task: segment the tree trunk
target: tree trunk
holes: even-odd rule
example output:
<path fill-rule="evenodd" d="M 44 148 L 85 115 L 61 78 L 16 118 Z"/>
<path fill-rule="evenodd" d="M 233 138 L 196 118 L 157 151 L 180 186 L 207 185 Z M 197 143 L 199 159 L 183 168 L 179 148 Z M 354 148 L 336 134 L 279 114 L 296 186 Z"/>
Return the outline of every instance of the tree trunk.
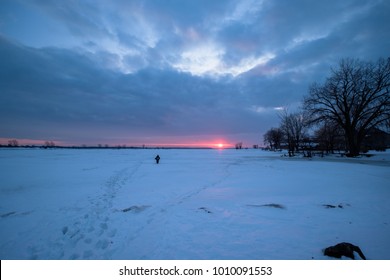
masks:
<path fill-rule="evenodd" d="M 350 143 L 349 146 L 349 153 L 346 155 L 349 157 L 354 157 L 359 156 L 360 152 L 360 147 L 357 146 L 356 143 Z"/>
<path fill-rule="evenodd" d="M 360 152 L 360 146 L 361 142 L 356 132 L 352 130 L 353 131 L 346 131 L 346 134 L 348 146 L 348 152 L 347 156 L 350 157 L 354 157 L 359 156 Z"/>

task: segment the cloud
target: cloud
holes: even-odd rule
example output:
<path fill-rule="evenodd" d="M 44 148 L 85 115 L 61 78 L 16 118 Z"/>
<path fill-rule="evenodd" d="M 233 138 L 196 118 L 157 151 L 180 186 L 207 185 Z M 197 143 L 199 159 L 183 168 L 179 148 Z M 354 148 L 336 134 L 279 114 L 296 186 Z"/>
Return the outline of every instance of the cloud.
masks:
<path fill-rule="evenodd" d="M 53 137 L 60 139 L 87 141 L 98 139 L 147 139 L 156 137 L 188 139 L 200 135 L 229 135 L 230 139 L 247 136 L 250 140 L 278 123 L 277 108 L 286 107 L 297 108 L 312 82 L 321 82 L 329 73 L 330 66 L 336 66 L 340 58 L 351 57 L 372 60 L 388 55 L 390 33 L 388 29 L 390 5 L 387 1 L 376 0 L 340 1 L 258 1 L 252 0 L 230 1 L 161 1 L 142 0 L 136 1 L 32 1 L 4 0 L 0 12 L 0 57 L 3 66 L 0 70 L 0 116 L 3 122 L 0 131 L 0 137 L 13 137 L 42 139 Z"/>
<path fill-rule="evenodd" d="M 179 135 L 232 132 L 249 129 L 244 125 L 233 125 L 239 120 L 243 121 L 239 110 L 245 110 L 235 106 L 240 103 L 240 97 L 236 95 L 237 85 L 206 78 L 196 77 L 186 73 L 148 68 L 133 74 L 126 74 L 101 68 L 100 66 L 81 54 L 60 49 L 34 49 L 15 45 L 2 39 L 2 46 L 4 57 L 8 57 L 9 76 L 2 75 L 1 84 L 5 93 L 1 97 L 1 118 L 8 124 L 1 129 L 4 135 L 12 135 L 14 126 L 23 128 L 23 133 L 45 133 L 40 138 L 55 136 L 72 135 L 82 138 L 89 134 L 93 137 L 99 137 L 99 128 L 114 130 L 116 135 L 169 135 L 174 134 Z M 235 105 L 230 104 L 227 99 L 236 100 Z M 19 137 L 27 138 L 26 134 Z M 14 64 L 18 57 L 20 61 Z"/>

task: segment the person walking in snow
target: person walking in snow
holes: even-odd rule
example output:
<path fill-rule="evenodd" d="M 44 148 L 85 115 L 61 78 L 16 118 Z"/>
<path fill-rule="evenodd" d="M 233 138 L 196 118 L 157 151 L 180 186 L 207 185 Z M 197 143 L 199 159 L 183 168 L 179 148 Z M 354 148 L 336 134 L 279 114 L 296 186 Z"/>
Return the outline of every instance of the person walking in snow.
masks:
<path fill-rule="evenodd" d="M 155 158 L 157 164 L 159 164 L 160 158 L 160 157 L 158 154 Z"/>

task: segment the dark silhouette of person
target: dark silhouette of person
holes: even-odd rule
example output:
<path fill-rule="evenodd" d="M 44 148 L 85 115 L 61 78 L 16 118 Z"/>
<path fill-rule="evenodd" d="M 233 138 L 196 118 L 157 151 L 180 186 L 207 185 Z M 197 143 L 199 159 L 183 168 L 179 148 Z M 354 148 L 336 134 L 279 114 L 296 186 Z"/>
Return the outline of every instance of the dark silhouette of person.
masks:
<path fill-rule="evenodd" d="M 159 164 L 160 158 L 160 157 L 158 154 L 155 158 L 157 164 Z"/>

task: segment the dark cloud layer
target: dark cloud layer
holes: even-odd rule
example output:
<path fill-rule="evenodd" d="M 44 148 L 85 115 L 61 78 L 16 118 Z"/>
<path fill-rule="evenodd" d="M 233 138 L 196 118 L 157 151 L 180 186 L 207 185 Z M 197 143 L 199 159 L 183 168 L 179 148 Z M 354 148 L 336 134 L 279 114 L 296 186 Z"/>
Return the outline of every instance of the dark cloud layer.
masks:
<path fill-rule="evenodd" d="M 389 18 L 390 7 L 388 1 L 257 1 L 40 1 L 23 2 L 5 0 L 0 11 L 0 57 L 2 64 L 0 71 L 0 138 L 51 139 L 65 143 L 125 143 L 129 144 L 152 143 L 183 143 L 224 141 L 232 143 L 243 141 L 248 145 L 262 142 L 262 133 L 278 122 L 277 111 L 282 107 L 296 108 L 312 82 L 323 80 L 342 57 L 356 57 L 367 61 L 389 56 L 390 43 Z"/>

